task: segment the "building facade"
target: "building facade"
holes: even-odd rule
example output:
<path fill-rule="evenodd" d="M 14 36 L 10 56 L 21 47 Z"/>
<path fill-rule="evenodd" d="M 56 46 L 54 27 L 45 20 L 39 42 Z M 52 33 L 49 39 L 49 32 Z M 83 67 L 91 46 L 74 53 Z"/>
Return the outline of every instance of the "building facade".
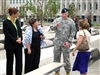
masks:
<path fill-rule="evenodd" d="M 61 6 L 60 10 L 61 11 L 62 8 L 64 7 L 69 8 L 69 5 L 72 3 L 76 4 L 75 5 L 75 9 L 77 9 L 77 12 L 75 12 L 77 16 L 79 16 L 81 18 L 88 17 L 86 16 L 91 15 L 91 21 L 94 23 L 100 23 L 100 0 L 60 0 L 61 5 L 59 6 Z M 60 13 L 60 12 L 59 12 L 59 13 Z"/>
<path fill-rule="evenodd" d="M 76 10 L 77 8 L 77 12 L 75 12 L 77 16 L 79 16 L 81 18 L 87 17 L 87 15 L 91 14 L 92 18 L 91 16 L 91 21 L 96 23 L 100 23 L 100 0 L 60 0 L 61 6 L 60 4 L 60 9 L 58 13 L 58 15 L 61 15 L 61 12 L 62 8 L 67 7 L 65 8 L 69 8 L 69 5 L 72 3 L 76 4 L 75 5 Z M 19 9 L 19 7 L 25 4 L 29 1 L 32 2 L 37 2 L 41 0 L 6 0 L 7 2 L 7 6 L 10 7 L 15 7 Z M 0 11 L 2 11 L 2 7 L 0 7 Z M 0 4 L 1 6 L 2 4 Z M 1 1 L 3 1 L 1 0 L 0 0 Z M 1 2 L 0 2 L 1 3 L 3 2 Z"/>
<path fill-rule="evenodd" d="M 6 9 L 5 11 L 6 8 L 6 4 L 7 6 L 6 1 L 7 0 L 0 0 L 0 18 L 1 16 L 6 14 Z"/>

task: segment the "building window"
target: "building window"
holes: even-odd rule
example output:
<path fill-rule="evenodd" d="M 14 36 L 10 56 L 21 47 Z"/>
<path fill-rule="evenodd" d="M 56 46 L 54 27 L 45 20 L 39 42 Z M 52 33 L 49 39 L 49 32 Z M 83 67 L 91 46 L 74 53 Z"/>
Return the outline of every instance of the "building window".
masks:
<path fill-rule="evenodd" d="M 14 5 L 15 4 L 15 0 L 13 0 Z"/>
<path fill-rule="evenodd" d="M 27 4 L 28 0 L 26 0 L 26 2 Z"/>
<path fill-rule="evenodd" d="M 15 8 L 18 9 L 18 7 Z"/>
<path fill-rule="evenodd" d="M 95 23 L 97 19 L 97 16 L 93 16 Z"/>
<path fill-rule="evenodd" d="M 25 0 L 23 0 L 23 3 L 25 3 Z"/>
<path fill-rule="evenodd" d="M 12 4 L 12 0 L 10 0 L 10 4 Z"/>
<path fill-rule="evenodd" d="M 20 4 L 21 2 L 21 0 L 20 0 Z"/>
<path fill-rule="evenodd" d="M 90 11 L 92 8 L 92 4 L 90 4 Z"/>
<path fill-rule="evenodd" d="M 36 1 L 39 2 L 39 0 Z"/>
<path fill-rule="evenodd" d="M 18 4 L 18 0 L 16 0 L 17 5 Z"/>
<path fill-rule="evenodd" d="M 86 18 L 84 17 L 86 16 L 81 16 L 82 19 Z"/>
<path fill-rule="evenodd" d="M 73 5 L 75 9 L 75 4 L 73 4 Z"/>
<path fill-rule="evenodd" d="M 84 4 L 84 10 L 86 10 L 86 4 Z"/>
<path fill-rule="evenodd" d="M 79 5 L 79 11 L 80 9 L 80 3 Z"/>
<path fill-rule="evenodd" d="M 62 8 L 66 7 L 65 6 L 65 3 L 63 1 L 62 3 Z"/>
<path fill-rule="evenodd" d="M 96 11 L 98 8 L 98 4 L 96 2 Z"/>

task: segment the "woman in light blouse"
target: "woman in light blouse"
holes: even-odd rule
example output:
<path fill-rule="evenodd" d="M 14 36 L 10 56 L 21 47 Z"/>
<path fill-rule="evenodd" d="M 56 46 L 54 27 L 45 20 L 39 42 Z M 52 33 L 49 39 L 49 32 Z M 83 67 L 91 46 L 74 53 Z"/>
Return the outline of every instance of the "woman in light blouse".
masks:
<path fill-rule="evenodd" d="M 91 53 L 90 49 L 89 50 L 85 51 L 80 52 L 82 51 L 78 51 L 74 64 L 72 70 L 75 71 L 76 71 L 76 70 L 80 72 L 80 75 L 87 75 L 88 69 L 88 63 L 90 55 L 90 51 Z M 89 26 L 88 22 L 83 19 L 81 20 L 79 20 L 79 25 L 78 23 L 79 29 L 79 34 L 77 43 L 75 47 L 72 52 L 72 55 L 75 56 L 75 52 L 77 49 L 82 43 L 84 39 L 85 38 L 86 38 L 88 43 L 89 49 L 90 47 L 90 40 L 91 36 L 88 30 Z M 87 37 L 85 37 L 85 36 L 86 36 Z"/>
<path fill-rule="evenodd" d="M 44 39 L 45 38 L 41 29 L 42 28 L 39 28 L 38 24 L 38 20 L 36 19 L 30 19 L 29 22 L 30 26 L 27 27 L 24 35 L 23 42 L 25 53 L 25 73 L 29 72 L 38 68 L 39 66 L 40 59 L 40 55 L 41 51 L 40 53 L 41 43 L 41 39 Z"/>

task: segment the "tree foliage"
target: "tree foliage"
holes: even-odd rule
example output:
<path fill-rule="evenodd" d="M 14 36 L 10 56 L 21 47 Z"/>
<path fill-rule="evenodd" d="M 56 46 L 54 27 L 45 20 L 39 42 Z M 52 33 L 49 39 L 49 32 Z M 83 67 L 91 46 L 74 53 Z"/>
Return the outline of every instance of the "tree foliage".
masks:
<path fill-rule="evenodd" d="M 24 5 L 20 7 L 19 12 L 20 13 L 19 18 L 25 17 L 26 15 L 25 6 Z"/>
<path fill-rule="evenodd" d="M 7 1 L 5 0 L 0 1 L 2 2 L 1 6 L 2 12 L 2 17 L 4 18 L 8 17 L 7 16 L 8 9 L 7 11 L 8 8 Z"/>
<path fill-rule="evenodd" d="M 42 23 L 43 20 L 49 17 L 55 17 L 55 16 L 57 13 L 60 7 L 60 5 L 59 0 L 40 0 L 42 1 L 35 2 L 31 3 L 33 2 L 29 2 L 25 5 L 26 7 L 27 9 L 28 7 L 28 11 L 29 9 L 32 13 L 31 12 L 32 16 L 34 16 L 39 19 L 40 19 L 41 25 L 42 26 L 43 26 Z"/>
<path fill-rule="evenodd" d="M 46 6 L 45 7 L 45 13 L 48 15 L 46 16 L 53 18 L 51 17 L 55 17 L 60 7 L 60 2 L 57 0 L 49 0 Z"/>
<path fill-rule="evenodd" d="M 73 18 L 71 17 L 75 16 L 75 12 L 77 11 L 75 8 L 75 4 L 73 3 L 72 2 L 69 6 L 69 17 Z"/>

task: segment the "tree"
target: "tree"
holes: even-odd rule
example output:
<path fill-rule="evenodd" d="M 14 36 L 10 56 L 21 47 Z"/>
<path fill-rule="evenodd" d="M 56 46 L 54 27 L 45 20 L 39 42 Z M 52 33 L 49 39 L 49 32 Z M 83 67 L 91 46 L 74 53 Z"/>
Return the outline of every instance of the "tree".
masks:
<path fill-rule="evenodd" d="M 45 7 L 45 14 L 52 19 L 54 17 L 56 17 L 56 15 L 60 7 L 60 2 L 57 0 L 49 0 Z"/>
<path fill-rule="evenodd" d="M 92 15 L 92 11 L 89 11 L 87 15 L 87 17 L 89 21 L 90 22 L 91 22 L 91 18 L 93 14 Z"/>
<path fill-rule="evenodd" d="M 71 17 L 75 16 L 76 9 L 75 8 L 75 4 L 73 3 L 72 2 L 69 6 L 69 17 L 73 18 Z"/>
<path fill-rule="evenodd" d="M 28 2 L 26 5 L 27 8 L 32 12 L 32 16 L 34 16 L 39 19 L 40 19 L 41 25 L 42 27 L 43 25 L 42 24 L 43 20 L 50 16 L 51 17 L 55 16 L 57 13 L 60 7 L 60 5 L 59 0 L 47 0 L 49 1 L 45 0 L 41 0 L 37 2 L 35 2 L 31 3 L 33 2 Z"/>
<path fill-rule="evenodd" d="M 7 2 L 6 0 L 2 0 L 2 14 L 3 18 L 6 18 L 7 10 L 8 9 L 7 5 L 6 1 Z"/>
<path fill-rule="evenodd" d="M 21 6 L 20 5 L 19 14 L 20 14 L 19 17 L 20 18 L 27 16 L 26 15 L 25 5 Z"/>

